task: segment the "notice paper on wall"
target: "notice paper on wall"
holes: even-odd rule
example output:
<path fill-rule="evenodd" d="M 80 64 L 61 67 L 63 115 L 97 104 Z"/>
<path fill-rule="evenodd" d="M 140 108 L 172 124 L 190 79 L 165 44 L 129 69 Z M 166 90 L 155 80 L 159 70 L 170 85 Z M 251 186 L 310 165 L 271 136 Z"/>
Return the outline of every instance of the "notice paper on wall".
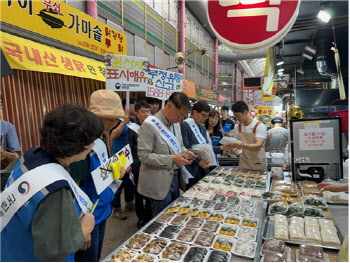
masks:
<path fill-rule="evenodd" d="M 314 128 L 310 129 L 300 129 L 299 132 L 299 144 L 300 150 L 334 150 L 334 135 L 333 128 Z"/>

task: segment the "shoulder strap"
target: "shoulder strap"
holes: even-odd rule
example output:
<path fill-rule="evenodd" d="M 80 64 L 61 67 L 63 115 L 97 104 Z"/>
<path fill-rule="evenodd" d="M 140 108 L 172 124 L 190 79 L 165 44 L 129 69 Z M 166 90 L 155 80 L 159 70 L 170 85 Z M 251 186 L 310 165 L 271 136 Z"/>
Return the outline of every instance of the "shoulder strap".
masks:
<path fill-rule="evenodd" d="M 256 133 L 256 130 L 259 124 L 261 124 L 260 120 L 259 123 L 258 121 L 254 127 L 253 132 L 254 133 Z"/>

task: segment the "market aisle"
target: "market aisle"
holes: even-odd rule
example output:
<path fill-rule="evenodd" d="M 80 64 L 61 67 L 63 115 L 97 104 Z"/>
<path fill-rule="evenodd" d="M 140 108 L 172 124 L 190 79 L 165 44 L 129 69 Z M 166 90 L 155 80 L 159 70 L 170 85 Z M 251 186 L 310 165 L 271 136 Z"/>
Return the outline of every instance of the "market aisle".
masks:
<path fill-rule="evenodd" d="M 138 220 L 135 211 L 124 211 L 128 218 L 125 220 L 119 220 L 111 216 L 107 219 L 107 223 L 105 235 L 104 243 L 102 251 L 101 260 L 102 260 L 106 257 L 117 248 L 124 242 L 134 234 L 138 229 L 136 225 Z M 125 202 L 123 194 L 122 193 L 121 204 L 124 209 Z"/>

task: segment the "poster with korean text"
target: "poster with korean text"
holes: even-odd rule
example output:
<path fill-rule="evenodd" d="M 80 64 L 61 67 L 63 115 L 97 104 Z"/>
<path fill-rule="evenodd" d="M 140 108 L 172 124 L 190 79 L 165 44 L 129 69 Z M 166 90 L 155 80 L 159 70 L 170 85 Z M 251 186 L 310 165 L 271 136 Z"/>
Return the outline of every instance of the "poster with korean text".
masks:
<path fill-rule="evenodd" d="M 274 111 L 274 107 L 270 106 L 258 106 L 257 109 L 257 119 L 265 124 L 266 124 L 270 123 L 273 117 Z"/>
<path fill-rule="evenodd" d="M 299 132 L 299 144 L 300 150 L 334 150 L 334 145 L 333 128 L 314 128 L 310 129 L 300 129 Z"/>
<path fill-rule="evenodd" d="M 149 65 L 148 58 L 129 56 L 118 55 L 112 54 L 106 54 L 105 58 L 106 74 L 106 88 L 115 91 L 142 91 L 146 92 L 147 88 L 148 73 Z"/>
<path fill-rule="evenodd" d="M 173 92 L 181 92 L 183 88 L 183 74 L 151 68 L 148 71 L 148 85 L 146 95 L 148 97 L 152 97 L 164 100 L 166 100 L 170 97 Z"/>

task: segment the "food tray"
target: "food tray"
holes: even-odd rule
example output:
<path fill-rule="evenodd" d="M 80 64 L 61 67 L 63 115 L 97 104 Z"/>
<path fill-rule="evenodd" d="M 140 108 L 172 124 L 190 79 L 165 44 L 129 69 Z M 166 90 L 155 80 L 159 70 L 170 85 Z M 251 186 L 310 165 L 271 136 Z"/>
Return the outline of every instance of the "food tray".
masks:
<path fill-rule="evenodd" d="M 155 221 L 150 224 L 144 229 L 143 228 L 143 233 L 153 235 L 155 235 L 159 233 L 163 230 L 166 225 L 167 224 L 160 223 Z"/>
<path fill-rule="evenodd" d="M 241 206 L 239 211 L 239 215 L 243 217 L 254 217 L 255 215 L 256 209 L 252 207 L 245 207 Z"/>
<path fill-rule="evenodd" d="M 226 218 L 225 216 L 224 222 L 225 224 L 234 225 L 241 225 L 242 221 L 242 217 L 235 214 L 226 214 Z M 231 220 L 238 221 L 238 224 L 231 223 L 228 221 L 225 220 Z"/>
<path fill-rule="evenodd" d="M 208 254 L 207 259 L 206 257 L 206 262 L 230 262 L 231 260 L 231 253 L 225 252 L 224 251 L 211 249 Z M 222 258 L 218 258 L 217 256 L 219 256 Z M 221 261 L 218 259 L 222 259 Z M 216 256 L 217 257 L 213 256 L 216 255 Z M 225 258 L 222 257 L 227 257 Z M 226 259 L 228 260 L 223 260 Z"/>
<path fill-rule="evenodd" d="M 264 198 L 263 195 L 264 194 L 268 192 L 263 192 L 262 196 L 261 194 L 261 199 L 265 202 L 274 202 L 281 201 L 292 202 L 293 200 L 293 198 L 287 199 L 286 200 L 282 199 L 271 199 L 271 197 L 267 198 Z M 278 193 L 283 195 L 285 195 L 281 192 Z M 272 191 L 268 191 L 270 194 L 271 192 L 274 193 Z"/>
<path fill-rule="evenodd" d="M 287 245 L 286 247 L 287 251 L 287 258 L 286 262 L 291 262 L 291 247 L 290 249 Z M 260 262 L 264 262 L 264 255 L 261 251 L 260 254 L 262 257 Z"/>
<path fill-rule="evenodd" d="M 231 251 L 234 246 L 236 239 L 232 237 L 227 236 L 219 235 L 215 240 L 212 247 L 215 249 L 222 251 L 229 252 Z"/>
<path fill-rule="evenodd" d="M 156 237 L 151 240 L 143 247 L 142 252 L 143 253 L 148 253 L 156 255 L 160 255 L 166 246 L 170 244 L 169 240 L 162 238 Z M 157 248 L 157 250 L 155 250 L 153 249 Z"/>
<path fill-rule="evenodd" d="M 207 248 L 203 247 L 196 246 L 192 246 L 187 252 L 184 258 L 184 262 L 204 262 L 204 261 L 208 256 L 209 251 Z M 198 251 L 199 253 L 200 251 L 201 255 L 199 255 Z M 204 251 L 205 253 L 204 255 L 203 253 Z"/>
<path fill-rule="evenodd" d="M 232 253 L 235 255 L 247 258 L 251 258 L 250 259 L 255 257 L 256 250 L 257 246 L 257 243 L 254 241 L 247 240 L 241 239 L 237 239 L 232 249 Z M 251 256 L 244 255 L 236 251 L 236 249 L 237 243 L 241 243 L 239 242 L 249 243 L 253 248 L 254 246 L 254 248 L 253 252 Z"/>
<path fill-rule="evenodd" d="M 138 250 L 144 247 L 152 238 L 152 236 L 148 234 L 141 233 L 137 233 L 139 234 L 134 235 L 125 246 L 127 249 Z"/>
<path fill-rule="evenodd" d="M 309 197 L 303 196 L 302 199 L 304 206 L 307 206 L 316 208 L 327 209 L 328 207 L 326 199 L 327 198 L 315 196 L 314 198 L 316 199 L 320 199 L 325 205 L 326 206 L 320 206 L 308 205 L 304 202 L 308 199 L 312 199 L 309 196 L 311 195 L 307 196 Z"/>
<path fill-rule="evenodd" d="M 182 226 L 186 224 L 186 223 L 191 217 L 183 215 L 176 215 L 176 217 L 171 220 L 169 224 L 171 225 L 178 226 Z"/>
<path fill-rule="evenodd" d="M 310 207 L 306 206 L 304 206 L 304 211 L 302 215 L 304 216 L 302 217 L 309 216 L 317 218 L 325 218 L 325 216 L 323 210 L 319 208 Z M 314 217 L 316 216 L 306 215 L 305 216 L 305 212 L 308 210 L 306 209 L 311 209 L 316 210 L 323 216 Z"/>
<path fill-rule="evenodd" d="M 165 227 L 162 232 L 161 232 L 157 235 L 162 238 L 172 239 L 176 239 L 177 235 L 179 234 L 182 229 L 183 228 L 179 226 L 169 225 Z"/>
<path fill-rule="evenodd" d="M 195 218 L 191 218 L 188 222 L 187 220 L 186 228 L 187 227 L 195 229 L 199 229 L 203 224 L 206 220 L 203 218 L 193 217 Z"/>
<path fill-rule="evenodd" d="M 192 243 L 195 239 L 199 231 L 199 229 L 185 227 L 185 228 L 182 229 L 179 234 L 178 234 L 176 239 L 181 242 L 190 243 Z"/>
<path fill-rule="evenodd" d="M 339 194 L 348 195 L 347 193 L 343 192 L 333 193 L 326 191 L 324 192 L 323 193 L 324 197 L 325 197 L 328 204 L 340 205 L 344 205 L 348 206 L 348 204 L 349 206 L 348 201 L 329 201 L 328 198 L 329 195 Z"/>
<path fill-rule="evenodd" d="M 296 249 L 296 262 L 306 262 L 304 261 L 300 261 L 299 257 L 300 255 L 300 249 Z M 324 252 L 324 260 L 325 258 L 324 262 L 330 262 L 328 254 Z"/>
<path fill-rule="evenodd" d="M 167 213 L 165 212 L 161 214 L 153 221 L 156 221 L 162 223 L 166 223 L 173 219 L 175 215 L 175 214 L 167 212 L 169 213 Z"/>
<path fill-rule="evenodd" d="M 193 244 L 200 246 L 207 247 L 211 247 L 216 237 L 216 235 L 215 234 L 201 231 L 201 232 L 198 233 Z M 203 237 L 206 239 L 204 239 L 207 243 L 204 244 L 203 241 Z M 208 245 L 205 245 L 206 244 Z"/>
<path fill-rule="evenodd" d="M 262 233 L 262 237 L 264 240 L 267 239 L 274 239 L 274 221 L 272 218 L 268 217 L 266 217 L 263 224 Z M 339 250 L 341 247 L 342 246 L 336 247 L 330 246 L 326 246 L 314 244 L 310 244 L 310 245 L 320 247 L 331 249 Z M 338 226 L 335 226 L 337 230 L 337 234 L 341 244 L 343 243 L 343 238 L 339 229 Z M 295 242 L 287 241 L 283 240 L 283 242 L 291 244 L 301 245 L 306 243 L 297 242 Z"/>
<path fill-rule="evenodd" d="M 230 238 L 232 238 L 236 237 L 237 232 L 238 234 L 239 225 L 231 224 L 221 224 L 221 226 L 218 231 L 219 236 Z M 233 235 L 227 234 L 226 234 L 220 231 L 225 231 L 223 230 L 227 229 L 231 232 L 232 230 L 234 233 Z"/>
<path fill-rule="evenodd" d="M 134 257 L 131 261 L 132 262 L 157 262 L 159 261 L 159 257 L 151 254 L 141 253 L 143 254 L 139 254 L 139 255 Z"/>
<path fill-rule="evenodd" d="M 176 241 L 172 241 L 174 242 L 170 242 L 166 248 L 162 250 L 161 257 L 164 259 L 168 259 L 174 261 L 182 261 L 190 247 L 188 244 L 182 242 Z M 173 257 L 175 258 L 165 257 L 165 253 L 168 252 L 170 247 L 171 247 L 170 251 L 172 251 L 171 257 Z M 182 250 L 182 255 L 180 252 Z M 182 246 L 182 249 L 179 249 L 181 248 Z"/>
<path fill-rule="evenodd" d="M 241 225 L 243 226 L 247 226 L 242 224 L 246 221 L 244 220 L 251 221 L 255 221 L 257 225 L 258 226 L 248 226 L 246 227 L 258 228 L 260 226 L 259 219 L 260 218 L 255 218 L 243 217 L 241 221 Z"/>
<path fill-rule="evenodd" d="M 269 205 L 268 211 L 268 215 L 280 214 L 284 214 L 283 215 L 287 212 L 289 207 L 287 201 L 286 204 L 286 209 L 283 211 L 272 213 L 271 210 L 273 205 L 280 202 L 283 202 L 284 201 L 279 201 L 279 202 L 271 203 Z"/>
<path fill-rule="evenodd" d="M 208 218 L 212 212 L 212 209 L 211 209 L 204 208 L 200 209 L 196 216 L 196 217 L 201 218 Z"/>
<path fill-rule="evenodd" d="M 252 241 L 256 241 L 257 237 L 258 228 L 257 230 L 257 228 L 242 226 L 240 226 L 239 230 L 235 237 L 238 239 L 244 239 Z M 241 237 L 241 233 L 245 232 L 246 231 L 254 232 L 254 237 L 250 238 L 245 238 Z"/>

